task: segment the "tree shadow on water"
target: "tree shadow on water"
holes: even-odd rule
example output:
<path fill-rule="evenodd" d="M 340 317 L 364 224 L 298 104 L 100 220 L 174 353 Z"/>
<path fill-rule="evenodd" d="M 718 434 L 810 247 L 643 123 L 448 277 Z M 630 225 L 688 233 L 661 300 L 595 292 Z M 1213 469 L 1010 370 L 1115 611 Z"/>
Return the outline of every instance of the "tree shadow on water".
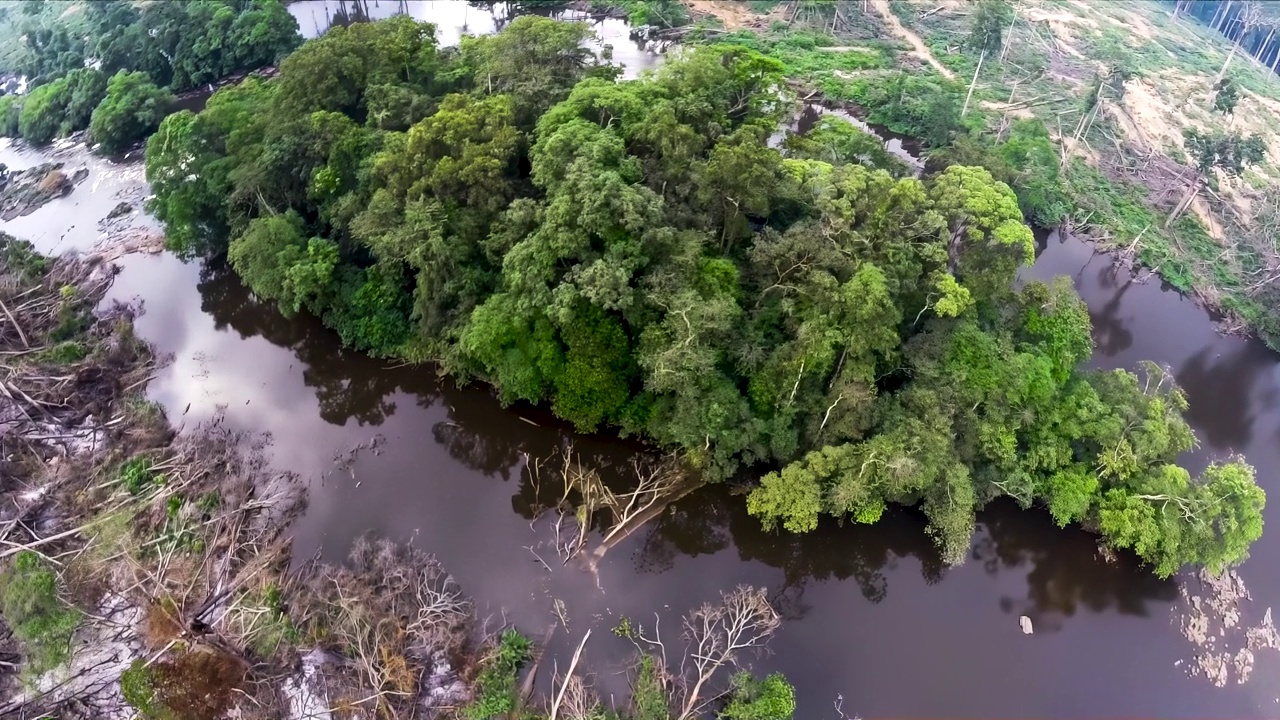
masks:
<path fill-rule="evenodd" d="M 853 580 L 867 601 L 877 604 L 889 597 L 891 578 L 909 566 L 901 561 L 912 558 L 928 586 L 941 584 L 951 572 L 968 572 L 971 568 L 948 569 L 925 530 L 926 519 L 916 508 L 891 507 L 876 525 L 843 524 L 826 519 L 811 533 L 768 532 L 746 512 L 745 499 L 723 486 L 707 487 L 676 503 L 652 524 L 633 556 L 638 572 L 661 573 L 673 567 L 678 557 L 716 553 L 734 545 L 740 558 L 782 570 L 784 579 L 771 593 L 785 617 L 798 620 L 810 610 L 804 601 L 805 589 L 813 582 Z M 1077 528 L 1058 529 L 1045 511 L 1020 509 L 1013 502 L 997 501 L 980 513 L 969 562 L 992 575 L 1011 570 L 1026 572 L 1026 597 L 1002 597 L 997 601 L 1005 612 L 1031 615 L 1038 632 L 1060 629 L 1064 620 L 1082 610 L 1144 616 L 1178 599 L 1177 582 L 1158 579 L 1130 554 L 1121 553 L 1109 561 L 1099 552 L 1096 537 Z"/>
<path fill-rule="evenodd" d="M 1031 616 L 1037 633 L 1060 630 L 1065 620 L 1083 610 L 1098 613 L 1112 611 L 1125 615 L 1149 617 L 1155 608 L 1166 607 L 1178 598 L 1178 586 L 1175 580 L 1162 580 L 1140 564 L 1136 556 L 1128 552 L 1106 553 L 1099 551 L 1098 537 L 1077 527 L 1056 528 L 1047 512 L 1039 509 L 1023 510 L 1009 499 L 992 502 L 979 516 L 980 529 L 975 538 L 970 561 L 981 565 L 988 574 L 995 575 L 1005 571 L 1026 571 L 1027 593 L 1025 598 L 1001 597 L 1000 606 L 1007 613 Z"/>
<path fill-rule="evenodd" d="M 397 408 L 388 396 L 401 390 L 418 396 L 420 403 L 430 404 L 439 397 L 440 388 L 431 371 L 418 368 L 387 369 L 386 363 L 343 347 L 337 335 L 314 317 L 304 313 L 289 317 L 284 316 L 275 304 L 256 299 L 225 262 L 210 261 L 202 268 L 198 287 L 201 297 L 201 310 L 213 318 L 217 330 L 232 329 L 243 338 L 260 337 L 274 345 L 289 349 L 294 355 L 305 385 L 315 391 L 321 417 L 328 423 L 342 425 L 352 418 L 362 425 L 380 426 Z M 231 352 L 252 353 L 257 352 L 250 344 L 226 349 Z"/>
<path fill-rule="evenodd" d="M 1276 367 L 1275 355 L 1260 342 L 1241 342 L 1233 340 L 1221 340 L 1203 348 L 1177 369 L 1176 380 L 1187 395 L 1189 407 L 1184 416 L 1212 448 L 1222 451 L 1242 451 L 1253 442 L 1254 426 L 1258 417 L 1257 408 L 1269 408 L 1275 405 L 1276 393 L 1274 385 L 1266 382 Z"/>

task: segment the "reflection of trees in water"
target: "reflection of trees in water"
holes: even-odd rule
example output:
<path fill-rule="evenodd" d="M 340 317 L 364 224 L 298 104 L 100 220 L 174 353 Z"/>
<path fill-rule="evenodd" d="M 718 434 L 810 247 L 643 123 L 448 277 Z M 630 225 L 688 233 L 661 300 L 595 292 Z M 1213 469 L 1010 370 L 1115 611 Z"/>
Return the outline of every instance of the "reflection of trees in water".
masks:
<path fill-rule="evenodd" d="M 1134 341 L 1133 332 L 1126 325 L 1120 314 L 1123 304 L 1123 298 L 1136 283 L 1129 272 L 1110 262 L 1108 257 L 1103 255 L 1104 260 L 1109 260 L 1101 265 L 1097 276 L 1099 287 L 1104 295 L 1110 291 L 1105 304 L 1089 303 L 1089 309 L 1095 343 L 1098 350 L 1103 356 L 1112 356 L 1130 348 Z M 1123 285 L 1117 285 L 1123 271 L 1125 281 Z"/>
<path fill-rule="evenodd" d="M 1151 615 L 1151 604 L 1169 604 L 1178 598 L 1177 581 L 1160 579 L 1138 563 L 1131 553 L 1118 553 L 1109 563 L 1099 551 L 1096 536 L 1074 527 L 1057 529 L 1046 512 L 1019 509 L 1011 500 L 992 503 L 978 518 L 986 532 L 979 532 L 971 555 L 989 574 L 996 575 L 1002 570 L 1028 568 L 1026 599 L 1001 598 L 1001 607 L 1005 612 L 1031 615 L 1037 632 L 1057 630 L 1063 618 L 1074 616 L 1081 607 L 1094 612 L 1114 610 L 1122 614 L 1144 616 Z"/>
<path fill-rule="evenodd" d="M 639 572 L 660 573 L 672 567 L 677 556 L 713 553 L 734 545 L 743 561 L 755 561 L 783 570 L 785 580 L 773 594 L 786 614 L 796 617 L 804 614 L 803 593 L 808 582 L 853 579 L 868 600 L 879 603 L 888 593 L 887 571 L 895 570 L 899 558 L 911 556 L 919 559 L 924 576 L 932 583 L 941 579 L 944 567 L 935 548 L 923 531 L 923 518 L 910 509 L 892 508 L 876 526 L 859 525 L 842 527 L 833 522 L 823 522 L 816 531 L 803 534 L 764 531 L 758 520 L 747 514 L 743 497 L 733 497 L 725 487 L 708 487 L 677 503 L 652 525 L 633 559 Z"/>
<path fill-rule="evenodd" d="M 808 611 L 803 595 L 811 582 L 854 580 L 866 599 L 875 604 L 887 598 L 890 578 L 905 557 L 915 559 L 927 584 L 941 583 L 947 569 L 925 531 L 925 518 L 913 508 L 891 508 L 876 525 L 845 525 L 825 521 L 812 533 L 767 532 L 745 510 L 745 503 L 722 487 L 711 487 L 678 502 L 653 523 L 633 557 L 639 572 L 660 573 L 672 568 L 678 556 L 714 553 L 735 545 L 741 560 L 758 562 L 782 570 L 785 579 L 771 594 L 786 617 L 797 620 Z M 1095 536 L 1074 528 L 1057 529 L 1046 513 L 1022 510 L 1010 503 L 998 502 L 981 513 L 971 559 L 993 575 L 1004 569 L 1029 568 L 1026 598 L 1001 598 L 1000 605 L 1007 612 L 1032 615 L 1038 630 L 1052 631 L 1081 607 L 1097 612 L 1112 609 L 1124 614 L 1148 615 L 1152 603 L 1165 604 L 1177 599 L 1177 583 L 1158 579 L 1126 553 L 1110 564 L 1098 554 Z"/>
<path fill-rule="evenodd" d="M 439 397 L 439 387 L 429 373 L 407 369 L 395 371 L 386 369 L 378 362 L 362 354 L 343 349 L 336 335 L 311 316 L 284 317 L 275 305 L 256 300 L 225 263 L 209 262 L 202 270 L 198 289 L 202 297 L 201 309 L 213 318 L 217 329 L 232 328 L 244 338 L 259 336 L 277 346 L 290 348 L 301 366 L 304 383 L 315 390 L 322 419 L 332 424 L 341 425 L 353 418 L 361 425 L 379 425 L 397 409 L 389 396 L 401 388 L 417 394 L 422 402 L 429 404 Z"/>
<path fill-rule="evenodd" d="M 1252 408 L 1274 406 L 1276 390 L 1265 382 L 1275 367 L 1275 356 L 1261 342 L 1218 339 L 1211 345 L 1204 347 L 1178 369 L 1175 379 L 1188 395 L 1189 408 L 1185 415 L 1186 419 L 1213 448 L 1225 450 L 1243 450 L 1252 443 L 1256 415 Z"/>

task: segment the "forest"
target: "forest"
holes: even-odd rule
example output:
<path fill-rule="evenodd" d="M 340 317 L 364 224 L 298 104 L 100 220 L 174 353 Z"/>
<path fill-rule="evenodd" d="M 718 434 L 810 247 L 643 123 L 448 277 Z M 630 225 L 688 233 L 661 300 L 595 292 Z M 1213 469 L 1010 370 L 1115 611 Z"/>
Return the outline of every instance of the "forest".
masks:
<path fill-rule="evenodd" d="M 86 129 L 103 154 L 117 154 L 150 135 L 175 104 L 174 94 L 206 86 L 231 75 L 271 65 L 302 42 L 295 20 L 278 0 L 202 0 L 137 4 L 127 0 L 109 0 L 87 3 L 68 20 L 64 18 L 65 4 L 37 0 L 6 9 L 8 23 L 17 34 L 0 70 L 27 78 L 28 93 L 0 97 L 0 131 L 7 137 L 21 137 L 36 145 Z"/>
<path fill-rule="evenodd" d="M 764 524 L 803 533 L 825 517 L 874 523 L 889 503 L 920 505 L 946 562 L 964 562 L 978 509 L 998 496 L 1047 507 L 1060 526 L 1078 522 L 1115 549 L 1130 549 L 1162 577 L 1189 563 L 1219 568 L 1242 561 L 1261 532 L 1264 495 L 1243 458 L 1224 458 L 1193 479 L 1175 460 L 1197 442 L 1183 418 L 1187 400 L 1163 368 L 1095 373 L 1082 368 L 1092 349 L 1088 311 L 1068 282 L 1017 284 L 1017 268 L 1033 260 L 1033 235 L 1023 218 L 1054 211 L 1036 195 L 1038 173 L 1016 173 L 1020 193 L 958 153 L 919 179 L 868 147 L 860 129 L 829 117 L 809 134 L 769 140 L 797 107 L 784 58 L 748 42 L 710 42 L 671 52 L 660 71 L 622 82 L 617 68 L 583 48 L 587 26 L 526 16 L 497 33 L 442 49 L 431 25 L 402 17 L 332 30 L 286 57 L 275 79 L 252 78 L 217 91 L 202 112 L 169 115 L 147 143 L 146 171 L 171 249 L 188 257 L 224 257 L 260 299 L 319 317 L 351 347 L 382 357 L 434 363 L 459 381 L 484 380 L 507 402 L 545 403 L 582 432 L 609 428 L 679 452 L 704 481 L 759 479 L 746 501 Z M 951 117 L 905 87 L 888 88 L 880 112 L 925 121 Z M 1031 122 L 994 159 L 1032 166 L 1045 129 Z"/>

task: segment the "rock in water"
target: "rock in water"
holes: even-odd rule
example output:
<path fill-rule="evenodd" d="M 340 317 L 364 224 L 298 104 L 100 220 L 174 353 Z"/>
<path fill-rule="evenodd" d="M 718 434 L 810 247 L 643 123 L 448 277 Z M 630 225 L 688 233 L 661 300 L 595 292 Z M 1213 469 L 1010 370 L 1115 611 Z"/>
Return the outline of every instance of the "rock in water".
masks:
<path fill-rule="evenodd" d="M 1022 615 L 1019 619 L 1021 629 L 1024 634 L 1033 634 L 1033 627 L 1031 619 L 1027 615 Z"/>
<path fill-rule="evenodd" d="M 75 186 L 88 176 L 88 168 L 80 168 L 69 176 L 63 172 L 63 162 L 42 164 L 22 171 L 11 171 L 6 168 L 0 175 L 0 220 L 9 221 L 33 212 L 53 199 L 69 194 Z"/>

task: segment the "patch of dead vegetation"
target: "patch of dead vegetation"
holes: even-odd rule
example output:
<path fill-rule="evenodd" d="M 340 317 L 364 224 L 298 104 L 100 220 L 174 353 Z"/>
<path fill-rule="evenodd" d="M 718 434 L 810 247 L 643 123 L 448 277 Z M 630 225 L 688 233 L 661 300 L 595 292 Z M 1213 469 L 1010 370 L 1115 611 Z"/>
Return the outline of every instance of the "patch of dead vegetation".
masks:
<path fill-rule="evenodd" d="M 765 28 L 773 19 L 780 19 L 785 11 L 784 5 L 780 5 L 766 14 L 753 13 L 748 3 L 730 0 L 685 0 L 692 14 L 716 17 L 726 30 L 731 31 L 747 27 Z"/>
<path fill-rule="evenodd" d="M 1174 621 L 1192 648 L 1192 657 L 1174 662 L 1191 677 L 1202 677 L 1217 687 L 1224 687 L 1233 680 L 1238 684 L 1244 684 L 1251 676 L 1255 662 L 1255 653 L 1266 651 L 1273 653 L 1280 647 L 1280 637 L 1272 618 L 1272 610 L 1269 606 L 1253 624 L 1248 623 L 1248 616 L 1254 612 L 1251 595 L 1240 576 L 1232 570 L 1217 576 L 1202 570 L 1182 583 L 1180 590 L 1182 601 L 1174 610 Z"/>
<path fill-rule="evenodd" d="M 81 609 L 69 661 L 20 685 L 6 673 L 0 717 L 42 717 L 126 720 L 140 710 L 151 717 L 274 719 L 285 717 L 337 717 L 328 708 L 341 707 L 345 718 L 416 717 L 426 708 L 456 707 L 469 697 L 456 667 L 465 668 L 473 614 L 469 602 L 433 556 L 386 542 L 359 542 L 347 564 L 310 563 L 291 575 L 288 527 L 305 506 L 305 489 L 295 476 L 269 468 L 266 439 L 235 432 L 218 419 L 175 437 L 162 411 L 141 396 L 156 364 L 149 348 L 132 334 L 133 309 L 121 304 L 94 314 L 116 271 L 100 257 L 45 259 L 25 243 L 0 235 L 0 567 L 19 553 L 31 553 L 55 573 L 59 599 Z M 23 648 L 0 638 L 2 661 L 22 668 Z M 305 701 L 303 688 L 320 693 Z"/>

